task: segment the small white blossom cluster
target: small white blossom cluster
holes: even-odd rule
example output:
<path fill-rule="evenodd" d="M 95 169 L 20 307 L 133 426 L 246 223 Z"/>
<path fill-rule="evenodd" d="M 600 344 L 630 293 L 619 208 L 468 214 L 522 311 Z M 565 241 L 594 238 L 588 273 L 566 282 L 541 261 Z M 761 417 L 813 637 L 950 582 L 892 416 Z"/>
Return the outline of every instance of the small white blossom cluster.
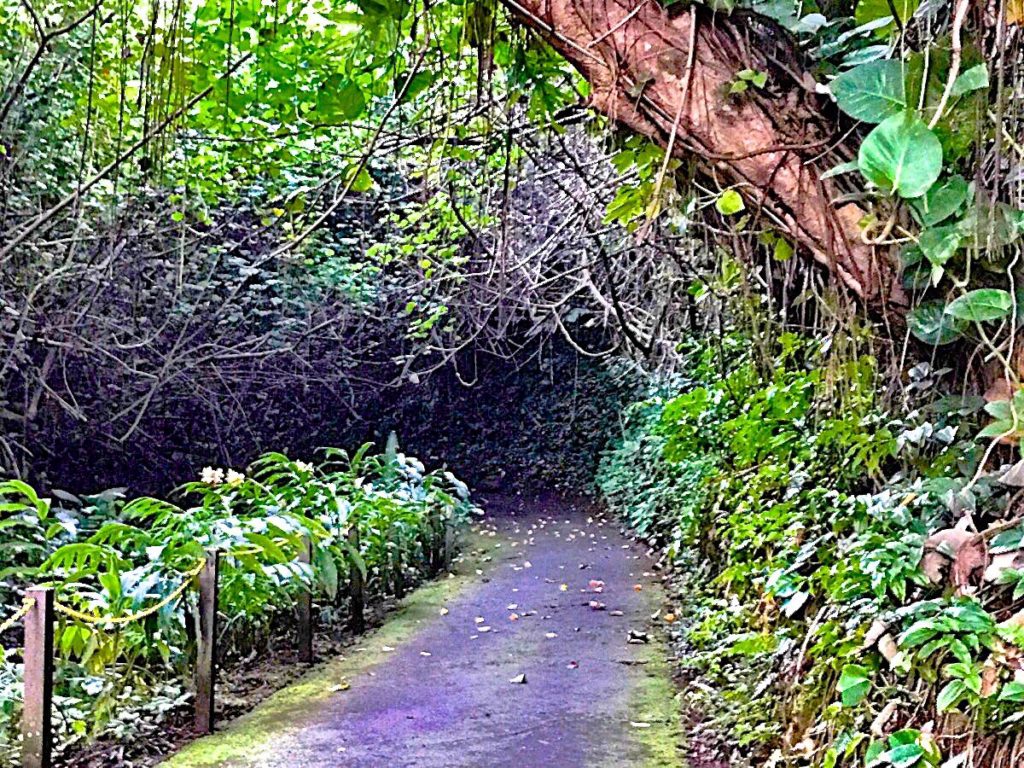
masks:
<path fill-rule="evenodd" d="M 312 464 L 297 459 L 294 463 L 296 468 L 303 472 L 311 473 L 314 468 Z"/>
<path fill-rule="evenodd" d="M 221 468 L 205 467 L 202 471 L 200 479 L 202 483 L 212 486 L 218 486 L 224 484 L 231 486 L 235 486 L 239 485 L 245 481 L 245 475 L 232 469 L 225 470 Z"/>

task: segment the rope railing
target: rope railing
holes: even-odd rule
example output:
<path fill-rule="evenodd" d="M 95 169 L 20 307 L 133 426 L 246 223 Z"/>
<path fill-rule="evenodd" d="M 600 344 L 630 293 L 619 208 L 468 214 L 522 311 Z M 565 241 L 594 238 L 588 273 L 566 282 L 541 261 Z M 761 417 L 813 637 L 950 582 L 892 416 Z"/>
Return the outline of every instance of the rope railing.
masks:
<path fill-rule="evenodd" d="M 124 625 L 145 619 L 155 614 L 181 597 L 191 584 L 193 580 L 205 566 L 206 560 L 200 561 L 194 568 L 184 573 L 186 579 L 178 587 L 154 605 L 142 610 L 121 616 L 103 616 L 91 615 L 55 600 L 54 607 L 55 611 L 83 623 L 94 625 Z"/>
<path fill-rule="evenodd" d="M 34 607 L 36 602 L 34 598 L 26 597 L 23 601 L 22 607 L 18 609 L 15 613 L 6 620 L 0 624 L 0 637 L 24 618 Z"/>

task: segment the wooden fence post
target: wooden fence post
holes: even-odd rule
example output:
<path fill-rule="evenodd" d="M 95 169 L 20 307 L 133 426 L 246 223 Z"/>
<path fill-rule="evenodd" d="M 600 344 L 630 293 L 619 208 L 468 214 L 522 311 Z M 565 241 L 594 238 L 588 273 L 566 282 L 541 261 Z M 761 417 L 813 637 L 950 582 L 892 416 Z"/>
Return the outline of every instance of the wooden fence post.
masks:
<path fill-rule="evenodd" d="M 444 569 L 450 573 L 454 554 L 455 542 L 455 528 L 450 513 L 444 517 Z"/>
<path fill-rule="evenodd" d="M 314 659 L 313 644 L 312 583 L 309 588 L 301 591 L 298 600 L 298 659 L 300 663 L 312 663 Z M 308 535 L 304 540 L 299 556 L 299 563 L 312 564 L 312 542 Z"/>
<path fill-rule="evenodd" d="M 195 673 L 196 700 L 195 705 L 195 730 L 200 733 L 212 733 L 214 726 L 214 705 L 216 674 L 216 663 L 217 619 L 219 551 L 213 550 L 208 553 L 205 565 L 199 575 L 199 617 L 197 659 Z"/>
<path fill-rule="evenodd" d="M 364 593 L 365 587 L 363 575 L 353 562 L 350 566 L 350 581 L 349 585 L 350 599 L 350 628 L 353 632 L 360 633 L 365 630 L 365 622 L 364 611 L 365 597 Z M 352 526 L 348 534 L 349 543 L 355 552 L 360 552 L 360 540 L 357 526 Z"/>
<path fill-rule="evenodd" d="M 402 563 L 401 554 L 396 541 L 396 546 L 392 551 L 390 557 L 391 561 L 392 581 L 393 592 L 396 599 L 402 599 L 405 595 L 405 582 Z"/>
<path fill-rule="evenodd" d="M 432 574 L 436 575 L 443 568 L 443 553 L 442 551 L 443 539 L 442 521 L 439 513 L 435 510 L 431 512 L 430 531 L 430 539 L 429 564 Z"/>
<path fill-rule="evenodd" d="M 34 587 L 26 591 L 26 597 L 35 601 L 24 620 L 25 649 L 24 654 L 24 705 L 22 721 L 23 768 L 50 768 L 52 756 L 52 732 L 51 723 L 53 680 L 54 612 L 54 592 L 52 588 Z"/>

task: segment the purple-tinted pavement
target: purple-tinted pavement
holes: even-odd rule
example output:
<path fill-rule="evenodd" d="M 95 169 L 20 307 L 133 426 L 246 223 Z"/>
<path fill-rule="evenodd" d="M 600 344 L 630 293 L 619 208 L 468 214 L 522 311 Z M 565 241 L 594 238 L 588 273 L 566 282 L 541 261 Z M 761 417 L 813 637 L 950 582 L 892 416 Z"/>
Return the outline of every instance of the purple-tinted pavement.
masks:
<path fill-rule="evenodd" d="M 282 729 L 269 738 L 264 732 L 250 744 L 242 725 L 233 740 L 230 725 L 214 748 L 187 750 L 169 763 L 174 768 L 193 766 L 340 768 L 449 768 L 476 766 L 498 768 L 582 768 L 589 766 L 670 766 L 678 763 L 652 754 L 650 740 L 674 735 L 672 723 L 654 722 L 642 699 L 654 680 L 665 676 L 659 644 L 629 641 L 630 629 L 645 634 L 659 598 L 648 560 L 615 528 L 566 503 L 506 502 L 491 504 L 488 518 L 461 567 L 475 577 L 445 601 L 429 608 L 429 617 L 393 648 L 371 634 L 360 644 L 383 655 L 378 663 L 353 673 L 314 706 L 293 714 L 277 705 Z"/>

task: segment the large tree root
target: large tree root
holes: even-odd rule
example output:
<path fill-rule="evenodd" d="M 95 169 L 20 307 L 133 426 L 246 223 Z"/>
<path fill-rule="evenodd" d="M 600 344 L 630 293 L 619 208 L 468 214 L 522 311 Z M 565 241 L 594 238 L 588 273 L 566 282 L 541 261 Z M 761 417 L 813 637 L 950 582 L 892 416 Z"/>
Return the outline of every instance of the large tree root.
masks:
<path fill-rule="evenodd" d="M 695 158 L 703 171 L 725 185 L 736 185 L 758 214 L 765 216 L 794 240 L 799 251 L 823 264 L 863 301 L 876 308 L 903 308 L 906 303 L 890 248 L 877 249 L 864 240 L 860 223 L 865 211 L 853 204 L 837 205 L 838 189 L 821 174 L 843 157 L 838 123 L 813 87 L 813 79 L 799 70 L 787 35 L 772 22 L 752 14 L 723 16 L 697 5 L 671 12 L 653 0 L 502 0 L 517 18 L 541 35 L 585 76 L 592 88 L 592 105 L 609 117 L 671 149 L 675 155 Z M 744 68 L 770 74 L 767 85 L 730 96 L 729 87 Z"/>

